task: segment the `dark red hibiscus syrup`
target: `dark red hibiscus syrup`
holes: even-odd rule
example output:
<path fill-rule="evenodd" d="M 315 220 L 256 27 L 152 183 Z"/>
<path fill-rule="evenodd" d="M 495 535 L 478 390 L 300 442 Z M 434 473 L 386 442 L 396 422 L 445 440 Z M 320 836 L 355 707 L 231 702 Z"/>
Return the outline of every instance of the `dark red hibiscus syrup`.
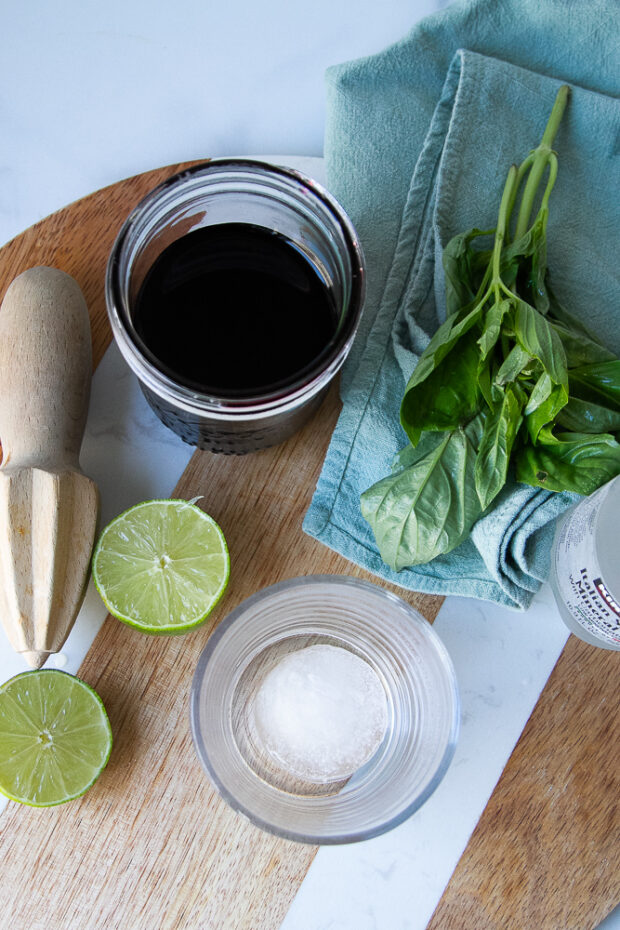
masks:
<path fill-rule="evenodd" d="M 174 380 L 194 390 L 221 397 L 256 396 L 273 392 L 308 373 L 330 344 L 337 330 L 336 308 L 326 282 L 308 256 L 283 235 L 260 226 L 241 223 L 226 223 L 197 229 L 170 244 L 154 263 L 143 282 L 132 315 L 134 327 L 156 366 Z"/>

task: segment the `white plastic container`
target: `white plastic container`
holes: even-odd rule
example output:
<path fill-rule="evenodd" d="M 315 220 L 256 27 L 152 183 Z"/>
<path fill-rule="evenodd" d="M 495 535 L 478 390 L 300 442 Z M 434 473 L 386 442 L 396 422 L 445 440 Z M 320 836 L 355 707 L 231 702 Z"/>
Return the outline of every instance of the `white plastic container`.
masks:
<path fill-rule="evenodd" d="M 557 529 L 551 556 L 551 584 L 561 617 L 572 632 L 587 643 L 605 649 L 620 650 L 620 475 L 577 504 L 563 516 Z"/>

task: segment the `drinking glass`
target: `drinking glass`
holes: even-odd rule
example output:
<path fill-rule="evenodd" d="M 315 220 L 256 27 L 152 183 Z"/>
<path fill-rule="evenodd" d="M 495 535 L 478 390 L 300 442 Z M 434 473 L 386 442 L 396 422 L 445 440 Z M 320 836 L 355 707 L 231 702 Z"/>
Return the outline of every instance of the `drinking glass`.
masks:
<path fill-rule="evenodd" d="M 436 790 L 452 759 L 459 731 L 460 703 L 453 665 L 443 643 L 425 618 L 400 598 L 374 584 L 350 577 L 318 575 L 291 579 L 266 588 L 244 601 L 225 618 L 211 635 L 196 667 L 190 699 L 191 728 L 197 755 L 217 791 L 234 808 L 263 829 L 289 839 L 314 844 L 336 844 L 368 839 L 401 824 Z M 384 737 L 372 757 L 348 778 L 318 784 L 290 774 L 274 761 L 255 725 L 254 702 L 266 677 L 290 653 L 315 645 L 329 645 L 349 650 L 372 667 L 385 692 L 388 721 Z"/>

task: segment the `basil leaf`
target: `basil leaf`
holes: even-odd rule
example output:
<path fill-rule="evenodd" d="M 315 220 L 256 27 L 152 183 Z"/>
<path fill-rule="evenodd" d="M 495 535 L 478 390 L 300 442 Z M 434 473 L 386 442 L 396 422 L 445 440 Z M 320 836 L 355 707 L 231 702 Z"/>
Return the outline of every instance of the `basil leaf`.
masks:
<path fill-rule="evenodd" d="M 496 388 L 500 399 L 494 410 L 486 414 L 483 432 L 475 463 L 475 486 L 482 510 L 486 509 L 500 491 L 506 481 L 509 461 L 515 439 L 522 421 L 522 412 L 523 396 L 516 386 L 508 385 L 506 389 Z"/>
<path fill-rule="evenodd" d="M 420 444 L 416 448 L 409 443 L 395 455 L 392 462 L 391 469 L 392 474 L 394 474 L 419 460 L 420 456 Z"/>
<path fill-rule="evenodd" d="M 620 446 L 611 434 L 594 435 L 574 433 L 565 433 L 554 436 L 549 428 L 540 433 L 537 445 L 524 445 L 518 452 L 516 458 L 516 476 L 518 481 L 553 491 L 571 491 L 584 495 L 589 494 L 620 473 Z"/>
<path fill-rule="evenodd" d="M 524 301 L 520 300 L 516 303 L 515 316 L 515 333 L 519 344 L 532 356 L 539 360 L 555 384 L 562 385 L 568 389 L 568 380 L 566 362 L 566 357 L 562 343 L 552 324 L 536 310 Z"/>
<path fill-rule="evenodd" d="M 529 364 L 532 360 L 531 354 L 519 344 L 515 344 L 500 367 L 495 379 L 495 385 L 502 386 L 509 382 L 515 381 L 520 374 Z"/>
<path fill-rule="evenodd" d="M 548 219 L 548 212 L 547 208 L 541 208 L 531 229 L 532 237 L 532 246 L 529 279 L 527 283 L 530 300 L 537 311 L 545 316 L 549 312 L 550 302 L 546 286 L 547 264 L 547 243 L 545 231 Z"/>
<path fill-rule="evenodd" d="M 537 441 L 541 429 L 553 421 L 564 407 L 568 401 L 568 393 L 563 385 L 554 385 L 549 395 L 546 400 L 538 405 L 530 414 L 526 414 L 525 419 L 527 430 L 533 442 Z"/>
<path fill-rule="evenodd" d="M 450 240 L 444 249 L 442 258 L 445 277 L 446 299 L 446 310 L 449 317 L 474 300 L 490 258 L 490 251 L 480 252 L 471 248 L 472 240 L 481 236 L 487 236 L 491 233 L 473 229 L 465 233 L 457 235 Z"/>
<path fill-rule="evenodd" d="M 466 428 L 443 433 L 426 433 L 411 456 L 411 464 L 397 473 L 382 479 L 361 495 L 361 513 L 372 528 L 382 560 L 396 570 L 427 562 L 439 555 L 448 552 L 464 541 L 481 512 L 480 501 L 471 491 L 474 485 L 474 463 L 483 420 L 481 415 Z"/>
<path fill-rule="evenodd" d="M 481 302 L 472 308 L 464 308 L 462 312 L 448 318 L 436 331 L 420 358 L 409 380 L 405 390 L 405 394 L 416 385 L 424 381 L 454 347 L 459 340 L 479 321 L 483 308 Z"/>
<path fill-rule="evenodd" d="M 477 378 L 477 369 L 479 357 L 477 346 L 477 332 L 469 332 L 463 337 L 422 382 L 409 387 L 402 400 L 400 413 L 401 423 L 411 442 L 415 447 L 423 430 L 440 431 L 455 429 L 471 419 L 480 409 L 480 395 Z"/>
<path fill-rule="evenodd" d="M 558 414 L 556 421 L 558 425 L 568 430 L 583 433 L 606 433 L 620 431 L 620 408 L 613 409 L 576 397 L 570 397 L 567 404 Z"/>
<path fill-rule="evenodd" d="M 552 380 L 547 372 L 543 371 L 539 377 L 531 393 L 524 413 L 528 415 L 532 413 L 547 400 L 550 396 L 554 387 Z"/>
<path fill-rule="evenodd" d="M 615 359 L 585 366 L 571 370 L 570 375 L 571 392 L 586 400 L 590 399 L 603 405 L 611 403 L 616 407 L 620 407 L 620 360 Z"/>
<path fill-rule="evenodd" d="M 568 85 L 559 90 L 542 142 L 518 167 L 511 166 L 501 198 L 492 250 L 485 250 L 476 240 L 486 234 L 474 229 L 453 238 L 443 254 L 448 318 L 431 339 L 407 385 L 400 409 L 401 423 L 411 442 L 394 459 L 393 472 L 362 495 L 362 511 L 375 535 L 383 559 L 396 569 L 426 562 L 450 550 L 464 540 L 478 516 L 490 506 L 505 483 L 510 462 L 516 462 L 518 479 L 538 487 L 589 493 L 620 472 L 620 446 L 611 433 L 620 430 L 620 363 L 557 299 L 548 281 L 546 231 L 549 199 L 557 174 L 557 157 L 550 147 L 568 98 Z M 536 218 L 530 223 L 539 185 L 547 177 Z M 520 196 L 515 239 L 510 243 L 511 217 Z M 558 425 L 569 431 L 555 435 L 553 431 Z"/>
<path fill-rule="evenodd" d="M 488 355 L 494 347 L 498 340 L 502 329 L 502 325 L 504 318 L 511 308 L 511 301 L 506 299 L 499 302 L 494 303 L 485 316 L 482 334 L 478 341 L 482 360 L 486 359 Z"/>
<path fill-rule="evenodd" d="M 568 370 L 593 363 L 615 360 L 615 356 L 611 352 L 594 340 L 590 336 L 578 329 L 569 328 L 563 323 L 553 320 L 552 324 L 562 343 L 566 357 L 566 362 Z"/>
<path fill-rule="evenodd" d="M 550 306 L 550 299 L 546 288 L 547 256 L 545 227 L 548 217 L 548 211 L 541 209 L 531 227 L 519 238 L 505 248 L 502 261 L 506 263 L 506 271 L 502 263 L 502 278 L 509 287 L 515 290 L 515 282 L 517 291 L 540 313 L 546 315 Z"/>
<path fill-rule="evenodd" d="M 494 405 L 492 378 L 492 368 L 490 360 L 480 360 L 478 365 L 477 376 L 478 386 L 481 394 L 490 409 L 492 409 Z"/>

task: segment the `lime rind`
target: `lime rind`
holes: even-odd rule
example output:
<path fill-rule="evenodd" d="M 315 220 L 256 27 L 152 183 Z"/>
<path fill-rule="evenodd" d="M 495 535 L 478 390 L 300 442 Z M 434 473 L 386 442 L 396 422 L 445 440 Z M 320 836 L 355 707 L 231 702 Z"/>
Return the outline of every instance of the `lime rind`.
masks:
<path fill-rule="evenodd" d="M 118 619 L 136 629 L 149 634 L 173 634 L 189 632 L 204 622 L 219 601 L 227 586 L 230 572 L 230 559 L 224 536 L 216 521 L 193 503 L 177 499 L 158 499 L 137 504 L 116 517 L 103 531 L 93 554 L 93 577 L 95 585 L 109 612 Z"/>
<path fill-rule="evenodd" d="M 97 692 L 80 679 L 60 670 L 45 669 L 23 672 L 0 686 L 0 791 L 11 800 L 33 807 L 51 807 L 73 800 L 84 795 L 96 781 L 108 762 L 112 747 L 112 729 L 103 703 Z M 40 734 L 44 734 L 45 742 L 43 746 Z"/>

